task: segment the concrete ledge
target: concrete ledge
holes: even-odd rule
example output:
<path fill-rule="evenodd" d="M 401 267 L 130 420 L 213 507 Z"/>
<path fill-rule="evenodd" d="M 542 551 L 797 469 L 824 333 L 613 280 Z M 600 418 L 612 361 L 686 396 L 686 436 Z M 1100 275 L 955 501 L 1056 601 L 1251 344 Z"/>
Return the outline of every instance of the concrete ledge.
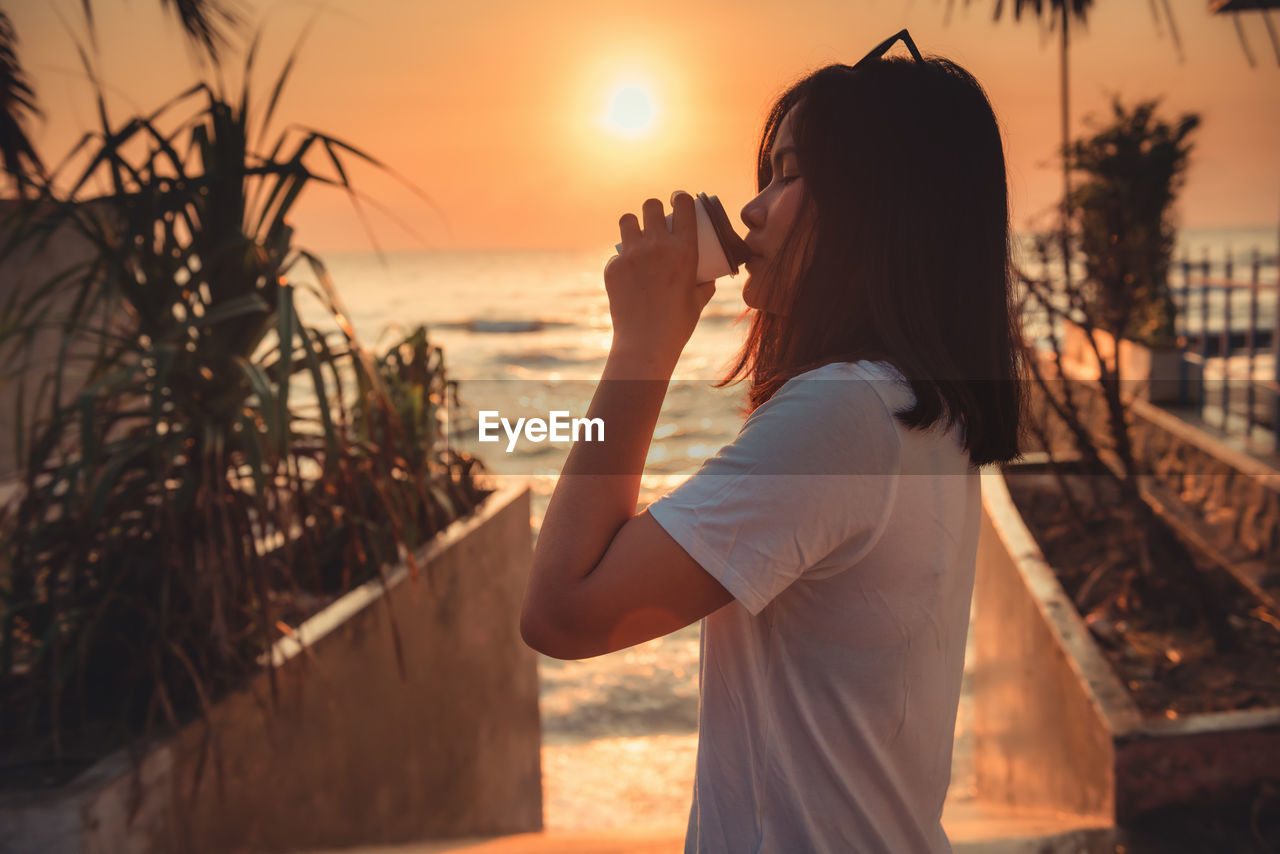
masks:
<path fill-rule="evenodd" d="M 531 560 L 530 492 L 524 485 L 502 488 L 487 498 L 476 515 L 452 524 L 417 555 L 421 574 L 415 583 L 404 566 L 391 573 L 385 589 L 375 580 L 345 595 L 297 629 L 300 640 L 284 639 L 274 647 L 278 705 L 270 708 L 271 688 L 265 671 L 214 706 L 215 753 L 195 786 L 205 725 L 197 721 L 166 742 L 148 748 L 136 776 L 126 753 L 110 756 L 61 789 L 0 795 L 0 852 L 143 852 L 285 851 L 531 831 L 542 828 L 540 733 L 536 655 L 519 637 L 519 612 Z M 403 654 L 404 674 L 397 665 L 397 645 Z M 399 630 L 398 642 L 391 632 L 391 613 Z"/>
<path fill-rule="evenodd" d="M 1122 822 L 1155 807 L 1194 801 L 1270 778 L 1280 779 L 1280 708 L 1190 716 L 1176 720 L 1145 720 L 1095 643 L 1012 502 L 1002 471 L 988 470 L 982 474 L 983 515 L 975 583 L 974 764 L 979 798 L 1020 808 L 1052 810 Z"/>
<path fill-rule="evenodd" d="M 1110 704 L 1113 717 L 1128 730 L 1140 722 L 1137 707 L 1103 658 L 1013 504 L 1001 472 L 988 470 L 982 473 L 983 514 L 979 540 L 974 597 L 974 758 L 976 787 L 980 799 L 1023 809 L 1055 811 L 1111 821 L 1114 816 L 1115 788 L 1114 776 L 1115 750 L 1103 705 Z"/>
<path fill-rule="evenodd" d="M 1231 445 L 1230 439 L 1216 437 L 1168 411 L 1137 397 L 1124 396 L 1129 437 L 1141 484 L 1150 490 L 1164 490 L 1196 516 L 1211 522 L 1212 532 L 1205 538 L 1232 563 L 1263 565 L 1253 573 L 1255 583 L 1262 588 L 1273 586 L 1265 567 L 1280 565 L 1280 469 Z M 1102 391 L 1096 382 L 1072 382 L 1073 399 L 1085 426 L 1103 449 L 1110 447 L 1109 417 Z M 1078 452 L 1068 429 L 1043 399 L 1043 391 L 1032 385 L 1033 411 L 1048 435 L 1048 450 L 1058 457 Z M 1051 380 L 1058 376 L 1050 354 L 1041 350 L 1037 356 L 1042 374 Z M 1112 451 L 1103 450 L 1103 458 L 1117 471 L 1121 463 Z"/>

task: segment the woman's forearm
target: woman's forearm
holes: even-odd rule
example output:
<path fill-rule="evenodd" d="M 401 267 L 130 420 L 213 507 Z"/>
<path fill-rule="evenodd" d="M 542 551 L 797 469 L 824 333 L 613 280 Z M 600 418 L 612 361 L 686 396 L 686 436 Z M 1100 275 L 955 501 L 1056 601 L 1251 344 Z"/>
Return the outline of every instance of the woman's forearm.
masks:
<path fill-rule="evenodd" d="M 526 598 L 552 606 L 564 601 L 573 588 L 596 567 L 618 530 L 635 514 L 643 468 L 660 410 L 678 355 L 674 358 L 637 347 L 618 345 L 612 348 L 586 417 L 604 422 L 604 441 L 576 441 L 570 451 L 547 508 L 537 541 Z"/>
<path fill-rule="evenodd" d="M 697 261 L 696 208 L 689 193 L 673 193 L 670 229 L 660 200 L 648 198 L 643 205 L 644 229 L 633 213 L 620 218 L 621 251 L 605 265 L 604 276 L 614 336 L 603 374 L 588 410 L 588 418 L 604 421 L 604 440 L 574 442 L 553 493 L 539 533 L 522 617 L 556 626 L 573 621 L 576 592 L 599 564 L 620 529 L 634 516 L 644 464 L 662 403 L 676 363 L 716 285 L 695 281 Z"/>

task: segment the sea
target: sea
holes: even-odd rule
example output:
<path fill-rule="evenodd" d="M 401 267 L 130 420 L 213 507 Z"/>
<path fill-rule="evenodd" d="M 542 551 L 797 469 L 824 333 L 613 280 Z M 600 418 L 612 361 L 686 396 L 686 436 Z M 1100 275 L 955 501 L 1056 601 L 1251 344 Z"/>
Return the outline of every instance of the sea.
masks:
<path fill-rule="evenodd" d="M 489 409 L 507 417 L 545 417 L 553 410 L 584 416 L 611 342 L 611 322 L 601 273 L 613 247 L 581 250 L 488 250 L 321 254 L 357 336 L 377 352 L 423 324 L 431 342 L 442 348 L 448 378 L 457 382 L 458 405 L 449 409 L 451 440 L 457 450 L 475 454 L 495 477 L 528 483 L 533 491 L 532 526 L 536 535 L 567 446 L 519 441 L 510 452 L 504 434 L 497 442 L 479 443 L 475 413 Z M 610 654 L 572 663 L 538 656 L 543 741 L 544 823 L 548 829 L 577 830 L 626 826 L 682 830 L 689 811 L 697 738 L 699 627 L 696 623 L 670 635 Z M 680 360 L 658 422 L 641 483 L 641 507 L 677 485 L 735 435 L 744 420 L 745 384 L 717 388 L 742 344 L 747 329 L 740 277 L 722 279 Z M 1253 250 L 1261 254 L 1259 327 L 1274 328 L 1276 259 L 1280 228 L 1253 228 L 1179 231 L 1175 259 L 1210 260 L 1217 277 L 1229 252 L 1237 281 L 1248 282 Z M 950 797 L 964 797 L 972 789 L 972 769 L 963 753 L 968 716 L 962 703 Z M 1040 275 L 1029 236 L 1017 235 L 1014 259 L 1031 275 Z M 299 291 L 299 313 L 304 320 L 326 327 L 325 314 Z M 1247 288 L 1233 296 L 1233 327 L 1247 317 Z M 1028 334 L 1041 340 L 1047 332 L 1042 316 L 1025 319 Z"/>

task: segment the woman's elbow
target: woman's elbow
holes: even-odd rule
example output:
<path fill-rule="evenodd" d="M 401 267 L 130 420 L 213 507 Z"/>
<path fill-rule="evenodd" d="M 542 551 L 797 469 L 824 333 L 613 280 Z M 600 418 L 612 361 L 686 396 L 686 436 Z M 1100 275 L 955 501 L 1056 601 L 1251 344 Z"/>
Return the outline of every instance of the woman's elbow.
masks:
<path fill-rule="evenodd" d="M 550 656 L 546 639 L 548 634 L 536 617 L 532 615 L 527 607 L 522 612 L 520 620 L 520 632 L 522 640 L 526 645 L 535 651 Z"/>
<path fill-rule="evenodd" d="M 571 637 L 563 628 L 557 625 L 553 617 L 544 610 L 532 607 L 527 603 L 522 610 L 520 622 L 520 631 L 523 642 L 535 651 L 549 657 L 561 660 L 575 660 L 584 656 L 578 655 L 569 641 Z"/>

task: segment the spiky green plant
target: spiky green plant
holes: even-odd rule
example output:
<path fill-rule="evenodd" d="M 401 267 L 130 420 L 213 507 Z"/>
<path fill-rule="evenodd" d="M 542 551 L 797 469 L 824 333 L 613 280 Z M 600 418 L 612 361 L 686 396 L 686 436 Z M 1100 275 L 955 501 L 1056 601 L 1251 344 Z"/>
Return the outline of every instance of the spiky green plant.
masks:
<path fill-rule="evenodd" d="M 1184 114 L 1171 124 L 1156 116 L 1159 99 L 1145 100 L 1128 109 L 1113 95 L 1111 120 L 1090 136 L 1074 141 L 1068 150 L 1068 165 L 1083 177 L 1071 199 L 1085 260 L 1087 295 L 1097 313 L 1101 328 L 1152 347 L 1169 347 L 1175 343 L 1176 306 L 1167 280 L 1177 231 L 1171 215 L 1194 147 L 1190 137 L 1201 123 L 1198 114 Z"/>
<path fill-rule="evenodd" d="M 16 410 L 22 481 L 17 497 L 0 515 L 0 745 L 41 758 L 67 758 L 93 733 L 94 749 L 105 749 L 163 721 L 175 727 L 260 666 L 260 655 L 277 639 L 301 592 L 338 592 L 377 575 L 412 551 L 453 518 L 468 513 L 486 495 L 476 482 L 477 460 L 448 450 L 433 412 L 447 391 L 441 352 L 413 335 L 378 361 L 363 350 L 320 259 L 294 245 L 287 219 L 304 188 L 319 182 L 355 193 L 347 177 L 350 160 L 382 164 L 342 141 L 312 130 L 266 134 L 294 59 L 291 55 L 255 122 L 249 85 L 256 45 L 248 51 L 243 89 L 234 103 L 210 85 L 195 85 L 152 114 L 112 123 L 99 88 L 99 131 L 89 133 L 7 225 L 0 262 L 70 234 L 90 251 L 87 260 L 9 296 L 0 313 L 0 362 L 7 382 L 24 383 L 32 342 L 51 328 L 60 337 L 54 366 L 35 387 L 19 387 Z M 326 309 L 336 332 L 300 322 L 294 300 L 308 292 Z M 87 187 L 104 181 L 110 192 L 90 199 Z M 323 156 L 326 173 L 309 167 L 308 156 Z M 305 266 L 314 282 L 296 276 Z"/>

